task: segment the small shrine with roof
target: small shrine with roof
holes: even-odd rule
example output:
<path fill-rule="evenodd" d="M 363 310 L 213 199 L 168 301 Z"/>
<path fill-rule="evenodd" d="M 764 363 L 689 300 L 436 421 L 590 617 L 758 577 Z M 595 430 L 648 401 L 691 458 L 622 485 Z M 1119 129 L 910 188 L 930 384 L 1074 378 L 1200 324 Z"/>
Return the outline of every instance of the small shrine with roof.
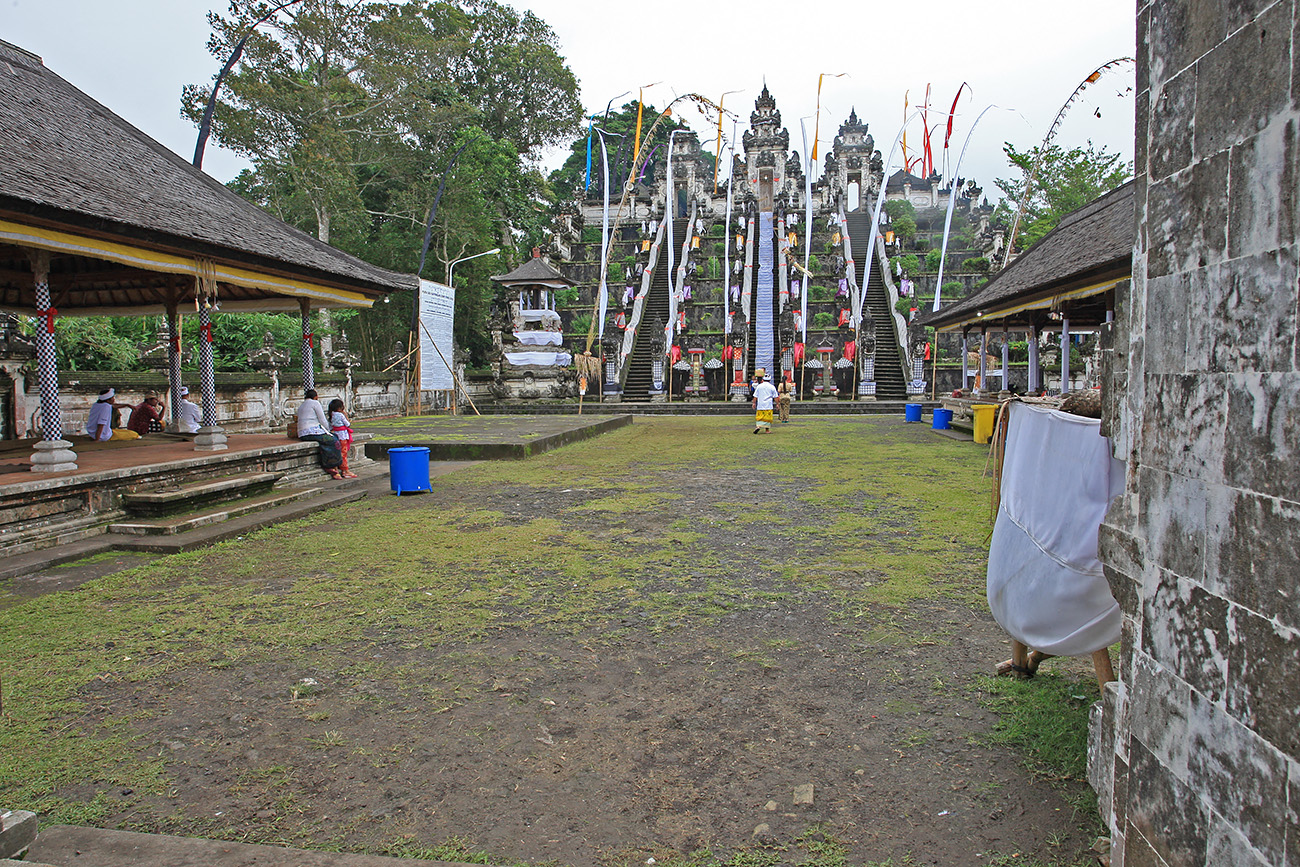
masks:
<path fill-rule="evenodd" d="M 532 257 L 509 273 L 491 278 L 498 286 L 498 317 L 492 332 L 494 349 L 492 394 L 499 399 L 563 398 L 573 396 L 572 354 L 564 348 L 564 337 L 556 296 L 558 291 L 572 288 L 576 284 L 550 264 L 538 248 L 534 248 Z"/>

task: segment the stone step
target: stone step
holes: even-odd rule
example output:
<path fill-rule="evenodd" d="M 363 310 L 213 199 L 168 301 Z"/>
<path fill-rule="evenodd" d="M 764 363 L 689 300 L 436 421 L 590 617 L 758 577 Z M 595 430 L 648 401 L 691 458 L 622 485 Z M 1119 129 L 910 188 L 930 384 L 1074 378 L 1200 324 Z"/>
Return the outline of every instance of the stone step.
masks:
<path fill-rule="evenodd" d="M 248 472 L 153 490 L 123 494 L 123 507 L 132 517 L 155 518 L 191 511 L 202 507 L 266 492 L 280 479 L 283 474 L 266 472 Z"/>
<path fill-rule="evenodd" d="M 182 515 L 177 515 L 148 519 L 117 522 L 109 524 L 107 532 L 122 535 L 175 535 L 206 525 L 223 522 L 249 513 L 288 504 L 320 493 L 320 488 L 295 489 L 291 488 L 265 493 Z"/>
<path fill-rule="evenodd" d="M 27 860 L 62 867 L 134 867 L 138 865 L 168 865 L 172 867 L 303 867 L 412 867 L 416 865 L 450 865 L 456 862 L 420 861 L 382 856 L 293 849 L 286 847 L 82 827 L 56 825 L 42 829 L 28 852 Z"/>
<path fill-rule="evenodd" d="M 13 533 L 14 542 L 0 543 L 0 551 L 6 559 L 33 552 L 57 548 L 104 533 L 106 524 L 125 516 L 125 512 L 116 510 L 78 517 L 52 524 L 42 530 L 28 531 L 19 536 Z"/>

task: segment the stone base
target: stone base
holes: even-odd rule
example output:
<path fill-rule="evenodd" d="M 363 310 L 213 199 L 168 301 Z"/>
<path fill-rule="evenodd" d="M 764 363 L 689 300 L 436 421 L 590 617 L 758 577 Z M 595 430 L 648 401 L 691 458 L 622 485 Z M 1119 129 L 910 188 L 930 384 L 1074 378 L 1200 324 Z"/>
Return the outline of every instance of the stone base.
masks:
<path fill-rule="evenodd" d="M 618 392 L 607 392 L 602 395 L 601 401 L 605 403 L 611 403 L 616 404 L 622 402 L 622 395 Z"/>
<path fill-rule="evenodd" d="M 873 393 L 869 394 L 861 394 L 861 393 L 856 396 L 856 400 L 861 402 L 864 401 L 873 401 L 877 400 L 877 396 Z"/>
<path fill-rule="evenodd" d="M 649 395 L 649 399 L 651 403 L 662 403 L 667 402 L 667 395 L 663 392 L 655 392 L 651 391 Z"/>
<path fill-rule="evenodd" d="M 196 434 L 195 441 L 195 451 L 219 451 L 228 449 L 226 434 L 222 428 L 216 425 L 200 427 Z"/>
<path fill-rule="evenodd" d="M 33 472 L 63 472 L 77 470 L 76 455 L 72 450 L 72 442 L 60 439 L 52 441 L 40 441 L 34 445 L 35 450 L 31 457 Z"/>
<path fill-rule="evenodd" d="M 36 814 L 28 811 L 16 810 L 10 811 L 6 810 L 0 813 L 0 859 L 19 859 L 37 838 L 39 821 Z"/>

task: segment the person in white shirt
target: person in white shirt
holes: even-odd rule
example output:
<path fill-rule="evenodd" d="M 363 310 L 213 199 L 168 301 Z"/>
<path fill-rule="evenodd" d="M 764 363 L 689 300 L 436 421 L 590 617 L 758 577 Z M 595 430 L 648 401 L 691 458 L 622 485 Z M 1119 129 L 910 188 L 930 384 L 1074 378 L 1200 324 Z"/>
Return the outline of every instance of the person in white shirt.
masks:
<path fill-rule="evenodd" d="M 113 427 L 113 410 L 120 406 L 114 402 L 115 389 L 110 387 L 99 392 L 97 402 L 88 410 L 85 433 L 95 441 L 124 440 L 135 439 L 140 436 L 133 431 Z"/>
<path fill-rule="evenodd" d="M 304 394 L 304 399 L 297 410 L 298 440 L 314 440 L 320 444 L 319 457 L 322 468 L 334 479 L 344 478 L 340 467 L 342 463 L 342 454 L 338 440 L 330 431 L 330 426 L 316 390 L 308 388 Z"/>
<path fill-rule="evenodd" d="M 763 431 L 770 432 L 772 427 L 774 403 L 778 395 L 777 389 L 769 382 L 765 381 L 765 368 L 756 368 L 755 373 L 755 382 L 752 404 L 755 410 L 755 429 L 753 433 L 757 434 Z"/>
<path fill-rule="evenodd" d="M 179 406 L 179 415 L 178 426 L 180 431 L 186 433 L 196 433 L 202 425 L 202 412 L 200 407 L 188 399 L 190 392 L 188 387 L 182 387 L 180 391 L 181 399 Z"/>

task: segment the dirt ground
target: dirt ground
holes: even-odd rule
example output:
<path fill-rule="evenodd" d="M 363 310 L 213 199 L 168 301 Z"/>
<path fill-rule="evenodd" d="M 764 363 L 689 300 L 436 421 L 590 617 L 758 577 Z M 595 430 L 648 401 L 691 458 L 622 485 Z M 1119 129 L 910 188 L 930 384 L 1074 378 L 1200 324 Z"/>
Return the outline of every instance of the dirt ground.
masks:
<path fill-rule="evenodd" d="M 437 641 L 436 627 L 410 619 L 378 619 L 359 634 L 319 634 L 301 653 L 240 655 L 232 665 L 178 665 L 147 686 L 113 677 L 91 679 L 81 694 L 86 729 L 129 719 L 140 757 L 161 763 L 165 787 L 157 792 L 105 791 L 93 780 L 59 792 L 63 798 L 107 801 L 104 826 L 290 845 L 428 856 L 488 852 L 493 861 L 582 867 L 702 859 L 701 849 L 736 864 L 1072 864 L 1093 839 L 1071 804 L 1087 796 L 1080 782 L 1048 784 L 1024 769 L 1024 756 L 986 741 L 996 716 L 980 704 L 977 679 L 1007 655 L 1006 640 L 980 600 L 981 538 L 967 534 L 935 552 L 938 529 L 915 526 L 931 513 L 884 494 L 843 498 L 836 476 L 817 482 L 779 469 L 833 459 L 845 436 L 871 435 L 899 449 L 932 448 L 940 460 L 959 453 L 919 428 L 862 419 L 804 421 L 762 439 L 750 436 L 744 419 L 700 421 L 719 441 L 707 460 L 655 460 L 646 446 L 655 427 L 680 436 L 674 422 L 637 421 L 634 428 L 518 465 L 437 478 L 430 497 L 376 497 L 293 532 L 323 543 L 341 524 L 363 533 L 373 522 L 485 515 L 498 529 L 573 523 L 629 558 L 609 568 L 636 571 L 635 589 L 613 588 L 593 606 L 567 614 L 550 563 L 556 541 L 541 533 L 513 562 L 516 573 L 540 575 L 551 594 L 543 604 L 500 603 L 491 629 Z M 933 592 L 881 594 L 895 578 L 869 558 L 844 557 L 868 524 L 836 524 L 846 510 L 870 525 L 878 541 L 915 549 L 933 571 L 961 571 Z M 276 540 L 238 542 L 244 557 L 265 556 L 271 565 L 244 574 L 217 574 L 252 597 L 286 594 L 297 580 L 274 560 Z M 984 507 L 980 454 L 951 461 L 953 474 L 935 484 L 982 487 L 951 507 L 965 512 Z M 136 561 L 105 561 L 61 582 L 58 569 L 8 588 L 19 595 L 66 588 L 98 571 L 111 572 Z M 347 583 L 367 576 L 331 572 L 346 605 Z M 649 495 L 659 499 L 647 510 L 616 506 Z M 476 569 L 462 569 L 467 594 L 476 586 Z M 612 457 L 626 472 L 599 474 Z"/>

